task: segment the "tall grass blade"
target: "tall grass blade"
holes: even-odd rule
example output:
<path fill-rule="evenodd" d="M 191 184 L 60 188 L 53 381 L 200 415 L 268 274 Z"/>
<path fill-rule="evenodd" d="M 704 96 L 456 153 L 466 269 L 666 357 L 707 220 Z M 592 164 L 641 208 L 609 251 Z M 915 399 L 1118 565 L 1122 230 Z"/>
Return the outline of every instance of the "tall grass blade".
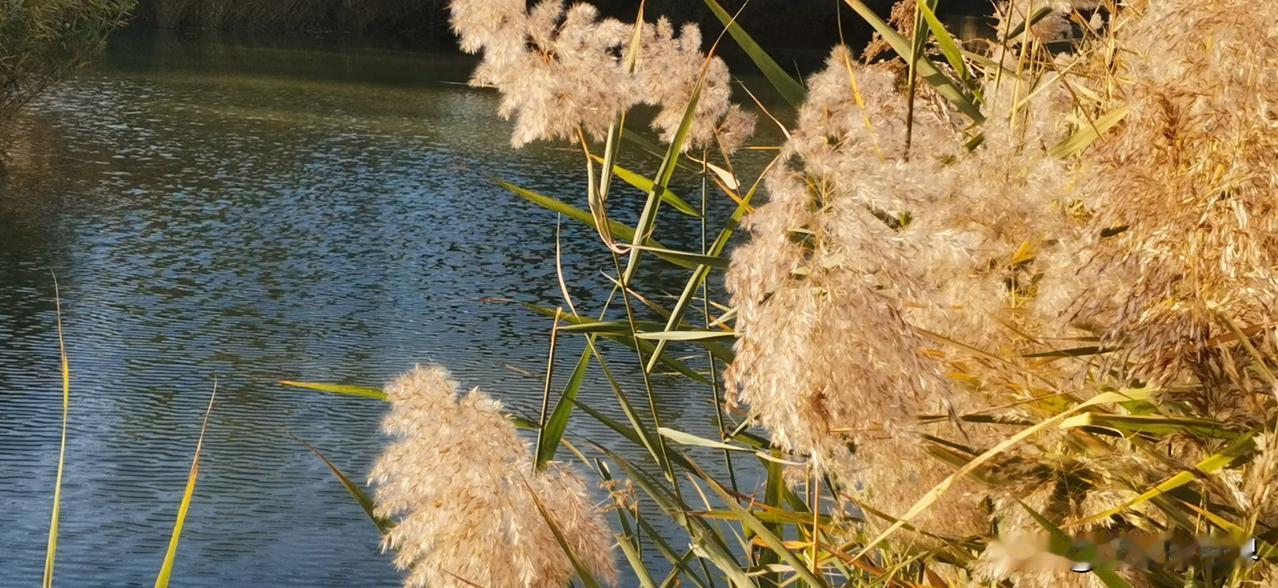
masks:
<path fill-rule="evenodd" d="M 696 342 L 725 340 L 729 341 L 734 340 L 736 336 L 734 332 L 716 331 L 706 331 L 690 330 L 683 331 L 640 332 L 636 336 L 641 339 L 648 340 L 673 341 L 685 341 Z"/>
<path fill-rule="evenodd" d="M 201 454 L 210 416 L 213 409 L 217 391 L 217 384 L 214 380 L 214 389 L 204 416 L 192 463 L 167 550 L 155 583 L 155 588 L 165 588 L 169 585 L 181 535 L 199 475 Z"/>
<path fill-rule="evenodd" d="M 616 250 L 607 216 L 606 204 L 612 181 L 616 157 L 620 148 L 619 138 L 625 134 L 626 111 L 621 111 L 609 127 L 604 148 L 604 156 L 601 162 L 600 179 L 597 187 L 593 181 L 593 167 L 590 161 L 589 146 L 584 136 L 580 136 L 581 147 L 587 155 L 588 195 L 588 205 L 598 233 L 610 250 Z M 642 45 L 644 22 L 645 0 L 640 0 L 637 12 L 630 44 L 625 57 L 626 72 L 632 75 L 636 69 Z"/>
<path fill-rule="evenodd" d="M 60 503 L 65 461 L 67 434 L 69 419 L 69 405 L 70 377 L 68 356 L 66 351 L 61 314 L 59 289 L 55 274 L 53 278 L 55 294 L 55 316 L 59 346 L 62 389 L 62 422 L 58 463 L 54 491 L 53 501 L 43 577 L 43 588 L 52 588 L 60 520 Z"/>
<path fill-rule="evenodd" d="M 623 457 L 603 447 L 598 447 L 626 471 L 627 475 L 669 516 L 689 533 L 693 545 L 698 547 L 707 559 L 726 575 L 732 586 L 754 588 L 756 585 L 744 571 L 740 564 L 728 549 L 722 538 L 712 527 L 698 517 L 689 516 L 687 506 L 678 502 L 676 497 L 653 477 L 636 467 Z M 691 462 L 680 460 L 686 465 L 691 466 Z"/>
<path fill-rule="evenodd" d="M 651 252 L 665 259 L 670 260 L 677 260 L 686 264 L 697 266 L 706 266 L 712 268 L 723 269 L 727 269 L 729 265 L 729 260 L 721 256 L 706 255 L 662 248 L 658 247 L 639 245 L 634 248 Z"/>
<path fill-rule="evenodd" d="M 499 179 L 494 179 L 495 183 L 514 194 L 548 210 L 559 213 L 597 230 L 599 225 L 591 213 L 558 200 L 514 185 Z M 610 234 L 625 240 L 633 241 L 636 235 L 635 230 L 620 222 L 609 220 L 608 225 Z M 684 261 L 675 257 L 667 257 L 660 253 L 654 254 L 675 265 L 689 269 L 694 269 L 698 266 L 693 262 Z M 660 244 L 654 240 L 648 239 L 646 243 L 655 247 L 661 248 Z"/>
<path fill-rule="evenodd" d="M 653 189 L 648 192 L 648 196 L 635 228 L 632 240 L 633 246 L 654 245 L 649 240 L 654 229 L 661 200 L 659 194 L 666 189 L 674 174 L 695 115 L 705 81 L 705 66 L 691 95 L 689 102 L 675 134 L 655 175 Z M 633 247 L 626 266 L 620 277 L 623 289 L 630 286 L 634 271 L 638 268 L 641 250 Z M 697 267 L 692 263 L 691 268 Z"/>
<path fill-rule="evenodd" d="M 618 544 L 622 551 L 630 567 L 635 572 L 641 588 L 657 588 L 657 586 L 651 577 L 642 558 L 630 541 L 622 537 L 618 537 Z"/>
<path fill-rule="evenodd" d="M 680 296 L 672 309 L 664 330 L 674 330 L 681 321 L 695 294 L 710 274 L 711 267 L 703 265 L 697 268 L 689 278 Z M 721 256 L 741 220 L 750 209 L 752 200 L 758 189 L 760 183 L 756 182 L 740 201 L 725 227 L 720 232 L 717 238 L 707 251 L 707 255 Z M 662 357 L 667 341 L 659 341 L 644 368 L 651 372 Z M 765 168 L 764 173 L 760 175 L 760 181 L 777 160 L 775 157 Z"/>
<path fill-rule="evenodd" d="M 770 83 L 790 106 L 796 108 L 802 105 L 806 98 L 806 89 L 792 77 L 741 27 L 735 21 L 735 17 L 731 15 L 715 0 L 704 0 L 706 4 L 725 27 L 743 51 L 747 54 Z"/>
<path fill-rule="evenodd" d="M 632 349 L 637 349 L 650 357 L 656 345 L 650 341 L 633 337 L 632 332 L 642 325 L 651 325 L 655 330 L 660 328 L 659 324 L 645 321 L 637 321 L 633 326 L 621 321 L 597 321 L 569 315 L 563 318 L 574 324 L 560 329 L 566 332 L 596 333 L 607 339 L 618 342 Z M 659 362 L 678 373 L 696 381 L 708 384 L 709 380 L 706 376 L 693 370 L 684 363 L 674 358 L 663 356 Z M 699 342 L 719 359 L 730 362 L 733 357 L 732 351 L 713 340 Z M 524 306 L 540 314 L 551 316 L 555 310 L 524 303 Z"/>
<path fill-rule="evenodd" d="M 693 584 L 702 588 L 709 588 L 713 585 L 702 577 L 687 563 L 696 552 L 696 547 L 692 546 L 681 557 L 675 550 L 647 520 L 640 518 L 639 525 L 652 541 L 664 558 L 672 564 L 671 575 L 663 582 L 662 586 L 678 586 L 683 584 L 672 584 L 671 581 L 678 579 L 678 575 L 682 574 L 684 578 L 690 579 Z"/>
<path fill-rule="evenodd" d="M 665 156 L 666 149 L 650 139 L 642 135 L 640 131 L 627 128 L 621 135 L 622 140 L 636 147 L 641 151 L 656 160 L 661 161 Z M 681 158 L 680 160 L 675 163 L 676 167 L 690 173 L 700 173 L 701 167 Z"/>
<path fill-rule="evenodd" d="M 664 437 L 682 445 L 734 451 L 745 451 L 752 452 L 752 449 L 711 440 L 684 432 L 669 428 L 662 427 L 657 430 Z"/>
<path fill-rule="evenodd" d="M 520 197 L 548 210 L 558 213 L 598 230 L 597 222 L 591 213 L 558 200 L 520 187 L 500 179 L 493 178 L 494 183 Z M 610 233 L 626 240 L 634 240 L 634 230 L 619 222 L 609 220 L 608 225 Z"/>
<path fill-rule="evenodd" d="M 1006 39 L 1014 39 L 1026 31 L 1027 26 L 1032 27 L 1048 16 L 1052 14 L 1053 10 L 1051 4 L 1038 7 L 1030 16 L 1007 33 Z"/>
<path fill-rule="evenodd" d="M 545 445 L 546 440 L 543 434 L 548 416 L 550 393 L 553 379 L 559 329 L 563 315 L 562 308 L 558 307 L 554 311 L 552 328 L 550 334 L 549 347 L 546 372 L 541 406 L 538 421 L 538 434 L 534 454 L 535 458 L 533 466 L 534 471 L 540 469 L 544 463 L 541 458 Z M 577 367 L 581 367 L 583 362 L 579 362 Z M 553 456 L 554 450 L 549 450 Z M 558 438 L 554 443 L 558 445 Z"/>

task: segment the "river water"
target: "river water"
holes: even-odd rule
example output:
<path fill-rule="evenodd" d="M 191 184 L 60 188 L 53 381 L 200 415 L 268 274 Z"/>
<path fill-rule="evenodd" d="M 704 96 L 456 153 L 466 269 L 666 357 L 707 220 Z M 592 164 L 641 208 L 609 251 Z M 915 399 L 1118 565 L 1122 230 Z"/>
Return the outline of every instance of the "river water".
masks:
<path fill-rule="evenodd" d="M 53 279 L 59 282 L 71 374 L 71 409 L 56 577 L 61 586 L 150 586 L 162 560 L 214 379 L 219 397 L 207 434 L 202 471 L 178 554 L 174 581 L 181 586 L 394 586 L 400 577 L 379 549 L 377 532 L 324 466 L 296 440 L 311 442 L 356 479 L 363 478 L 383 442 L 377 428 L 386 406 L 375 401 L 294 391 L 272 383 L 283 378 L 379 385 L 418 362 L 444 362 L 464 384 L 488 388 L 518 411 L 535 416 L 540 403 L 550 321 L 508 301 L 559 304 L 554 265 L 554 217 L 492 184 L 491 175 L 584 205 L 581 153 L 563 147 L 509 148 L 509 124 L 495 116 L 497 96 L 461 85 L 473 65 L 470 59 L 304 42 L 236 42 L 180 37 L 130 36 L 116 38 L 103 59 L 33 105 L 8 129 L 13 144 L 0 183 L 0 586 L 36 586 L 41 578 L 57 460 L 61 412 Z M 591 231 L 564 221 L 564 267 L 579 305 L 597 310 L 609 288 L 600 273 L 612 265 Z M 709 432 L 714 414 L 705 389 L 662 376 L 655 380 L 667 425 Z M 619 416 L 609 391 L 593 373 L 582 397 Z M 608 357 L 624 381 L 637 382 L 632 352 L 616 347 Z M 614 439 L 579 414 L 572 431 L 607 443 Z M 582 342 L 573 337 L 559 359 L 560 379 L 570 371 Z M 630 193 L 611 204 L 619 215 L 632 214 L 638 200 Z M 694 222 L 674 223 L 676 244 L 697 232 Z M 681 272 L 650 278 L 677 292 Z M 635 159 L 651 173 L 655 160 Z"/>

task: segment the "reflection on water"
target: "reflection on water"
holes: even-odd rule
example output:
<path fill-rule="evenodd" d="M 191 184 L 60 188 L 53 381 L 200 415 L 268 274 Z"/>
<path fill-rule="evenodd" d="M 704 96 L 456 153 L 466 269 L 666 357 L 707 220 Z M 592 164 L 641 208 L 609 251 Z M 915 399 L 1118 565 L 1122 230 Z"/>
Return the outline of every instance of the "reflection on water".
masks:
<path fill-rule="evenodd" d="M 378 384 L 420 361 L 443 361 L 467 384 L 485 386 L 528 415 L 539 404 L 548 322 L 515 304 L 485 303 L 489 297 L 555 305 L 553 216 L 515 199 L 488 181 L 490 174 L 580 202 L 579 155 L 567 149 L 509 150 L 507 125 L 494 116 L 495 97 L 460 85 L 472 64 L 459 58 L 293 46 L 252 46 L 155 37 L 117 39 L 105 61 L 39 102 L 14 124 L 15 147 L 0 177 L 0 547 L 0 586 L 34 586 L 41 574 L 56 461 L 60 412 L 51 270 L 60 282 L 72 376 L 72 405 L 57 576 L 64 586 L 133 586 L 151 583 L 162 557 L 205 405 L 216 376 L 220 398 L 206 442 L 205 463 L 174 573 L 183 586 L 390 586 L 398 582 L 371 524 L 294 435 L 317 445 L 355 477 L 362 477 L 379 448 L 377 425 L 384 408 L 376 402 L 287 391 L 271 382 L 291 378 Z M 589 232 L 564 224 L 565 266 L 572 284 L 601 284 L 600 271 L 611 266 Z M 712 410 L 700 391 L 694 396 L 659 377 L 664 408 L 675 425 L 700 432 L 710 427 Z M 582 303 L 597 308 L 608 291 L 599 286 L 573 291 Z M 581 434 L 607 442 L 610 437 L 583 418 L 573 420 Z M 582 394 L 612 408 L 606 388 L 596 381 Z M 622 370 L 634 371 L 632 354 L 618 350 L 609 358 Z M 561 357 L 565 375 L 576 358 L 571 345 Z"/>

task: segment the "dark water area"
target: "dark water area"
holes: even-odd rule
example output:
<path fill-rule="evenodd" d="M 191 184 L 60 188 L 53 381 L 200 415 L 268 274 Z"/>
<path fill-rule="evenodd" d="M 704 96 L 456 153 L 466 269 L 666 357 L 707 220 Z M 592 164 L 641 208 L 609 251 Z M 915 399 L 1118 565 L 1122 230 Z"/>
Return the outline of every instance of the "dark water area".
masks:
<path fill-rule="evenodd" d="M 284 378 L 380 385 L 418 362 L 442 362 L 467 386 L 483 386 L 520 413 L 535 415 L 540 403 L 550 321 L 515 303 L 560 304 L 554 264 L 555 217 L 494 186 L 491 175 L 586 206 L 580 152 L 564 147 L 509 148 L 509 124 L 495 116 L 497 96 L 462 85 L 474 63 L 462 57 L 349 48 L 339 52 L 295 43 L 226 43 L 179 36 L 126 35 L 115 39 L 102 61 L 44 97 L 12 122 L 10 151 L 0 178 L 0 547 L 0 586 L 32 586 L 40 582 L 57 462 L 61 408 L 53 275 L 59 283 L 71 373 L 71 408 L 56 579 L 60 586 L 150 586 L 161 563 L 209 396 L 217 382 L 218 400 L 205 444 L 203 468 L 174 570 L 175 586 L 394 586 L 400 581 L 372 525 L 323 465 L 296 438 L 314 444 L 355 478 L 361 480 L 384 442 L 377 428 L 386 407 L 376 401 L 295 391 L 273 383 Z M 597 310 L 607 294 L 611 259 L 590 229 L 563 222 L 564 268 L 579 306 Z M 666 425 L 704 434 L 712 430 L 714 409 L 705 388 L 660 375 L 655 381 Z M 581 397 L 615 416 L 621 416 L 602 378 L 593 372 Z M 673 218 L 661 240 L 674 245 L 698 246 L 698 224 Z M 623 381 L 639 382 L 633 352 L 615 346 L 608 359 Z M 576 415 L 572 433 L 609 444 L 616 440 L 584 415 Z M 677 290 L 686 273 L 652 267 L 652 291 Z M 583 343 L 575 337 L 560 351 L 558 373 L 566 378 Z M 641 205 L 637 191 L 627 191 L 610 205 L 623 219 Z M 637 157 L 627 164 L 651 174 L 656 161 Z M 716 201 L 719 219 L 729 203 Z"/>

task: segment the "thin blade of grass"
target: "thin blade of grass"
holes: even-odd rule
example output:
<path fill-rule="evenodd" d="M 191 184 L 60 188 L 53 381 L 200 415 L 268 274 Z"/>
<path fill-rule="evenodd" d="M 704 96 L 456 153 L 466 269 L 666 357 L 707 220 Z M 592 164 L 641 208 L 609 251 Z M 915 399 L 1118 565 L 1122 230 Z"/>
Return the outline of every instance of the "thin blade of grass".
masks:
<path fill-rule="evenodd" d="M 1098 346 L 1084 346 L 1080 347 L 1024 354 L 1021 357 L 1030 358 L 1078 357 L 1097 355 L 1113 352 L 1113 348 L 1105 348 Z"/>
<path fill-rule="evenodd" d="M 387 396 L 381 389 L 362 386 L 327 383 L 305 382 L 281 380 L 276 383 L 286 386 L 336 394 L 356 396 L 378 400 L 387 401 Z"/>
<path fill-rule="evenodd" d="M 750 189 L 741 199 L 729 220 L 707 252 L 708 255 L 721 256 L 741 220 L 751 208 L 751 202 L 758 189 L 763 178 L 779 159 L 773 158 Z M 671 311 L 663 330 L 675 330 L 692 302 L 695 294 L 709 275 L 711 268 L 707 266 L 699 266 L 688 279 L 683 290 Z M 659 340 L 645 367 L 648 372 L 652 371 L 663 355 L 667 342 Z"/>
<path fill-rule="evenodd" d="M 626 113 L 623 109 L 609 127 L 604 147 L 604 156 L 601 161 L 600 178 L 597 188 L 593 182 L 593 167 L 589 161 L 590 153 L 588 143 L 584 135 L 579 136 L 583 151 L 587 156 L 587 170 L 590 181 L 588 192 L 588 205 L 598 233 L 605 244 L 613 252 L 617 248 L 610 229 L 611 224 L 608 220 L 606 204 L 611 187 L 615 161 L 620 148 L 619 138 L 624 135 L 625 129 Z M 635 20 L 630 44 L 625 56 L 625 66 L 628 74 L 633 74 L 636 69 L 642 44 L 645 4 L 644 0 L 640 0 Z"/>
<path fill-rule="evenodd" d="M 62 390 L 62 421 L 59 453 L 46 555 L 43 577 L 43 588 L 52 588 L 59 530 L 61 493 L 65 462 L 67 434 L 69 419 L 69 405 L 70 377 L 68 356 L 66 351 L 61 314 L 59 289 L 55 274 L 53 278 L 55 294 L 55 317 L 59 347 Z"/>
<path fill-rule="evenodd" d="M 390 529 L 394 527 L 394 523 L 388 519 L 376 515 L 374 509 L 374 502 L 361 487 L 352 480 L 335 464 L 316 448 L 300 438 L 297 440 L 326 465 L 344 488 L 357 503 L 376 527 L 381 535 L 385 535 Z"/>
<path fill-rule="evenodd" d="M 1006 39 L 1014 39 L 1022 34 L 1026 30 L 1026 26 L 1032 27 L 1045 18 L 1053 13 L 1053 9 L 1050 5 L 1038 7 L 1029 17 L 1008 32 Z"/>
<path fill-rule="evenodd" d="M 501 187 L 522 198 L 547 210 L 558 213 L 598 230 L 598 224 L 591 213 L 558 200 L 514 185 L 494 177 L 493 181 Z M 634 241 L 636 235 L 635 230 L 620 222 L 608 220 L 609 233 L 624 240 Z M 691 262 L 686 262 L 674 257 L 666 257 L 659 253 L 653 253 L 659 257 L 677 266 L 695 270 L 698 264 Z M 657 241 L 649 239 L 645 242 L 654 247 L 664 249 Z"/>
<path fill-rule="evenodd" d="M 696 114 L 696 110 L 705 82 L 705 66 L 691 94 L 688 105 L 678 127 L 655 176 L 653 187 L 649 193 L 633 233 L 632 246 L 657 245 L 649 241 L 655 226 L 661 200 L 658 194 L 666 189 L 673 176 Z M 639 265 L 641 249 L 632 248 L 624 271 L 620 273 L 623 290 L 629 287 L 633 276 Z M 690 268 L 695 269 L 694 263 Z"/>
<path fill-rule="evenodd" d="M 1158 415 L 1118 415 L 1100 414 L 1088 412 L 1067 419 L 1058 426 L 1062 430 L 1079 427 L 1098 427 L 1111 429 L 1126 434 L 1143 433 L 1161 435 L 1188 434 L 1196 436 L 1219 439 L 1232 440 L 1236 438 L 1237 432 L 1222 427 L 1220 422 L 1207 419 L 1176 417 L 1166 417 Z"/>
<path fill-rule="evenodd" d="M 749 511 L 737 503 L 736 499 L 724 488 L 709 476 L 701 475 L 702 479 L 715 491 L 734 514 L 740 516 L 743 523 L 760 539 L 805 582 L 810 586 L 824 587 L 829 585 L 823 579 L 810 571 L 802 560 L 791 551 L 773 531 L 768 524 L 761 521 Z"/>
<path fill-rule="evenodd" d="M 753 449 L 715 441 L 673 429 L 662 427 L 657 430 L 662 436 L 678 444 L 692 446 L 735 451 L 753 452 Z"/>
<path fill-rule="evenodd" d="M 623 457 L 603 447 L 598 448 L 625 470 L 627 474 L 663 511 L 688 532 L 695 546 L 699 547 L 704 557 L 708 559 L 727 576 L 732 586 L 755 588 L 756 584 L 743 572 L 740 564 L 728 549 L 718 532 L 700 518 L 688 516 L 689 509 L 684 505 L 676 502 L 675 496 L 654 478 L 636 467 Z"/>
<path fill-rule="evenodd" d="M 213 409 L 217 391 L 216 379 L 214 381 L 214 389 L 205 412 L 199 436 L 182 499 L 177 514 L 166 553 L 155 583 L 155 588 L 165 588 L 169 585 L 181 535 L 199 475 L 201 454 L 210 416 Z"/>
<path fill-rule="evenodd" d="M 642 135 L 640 131 L 627 127 L 621 135 L 621 139 L 626 142 L 638 147 L 640 151 L 659 161 L 664 158 L 666 149 L 662 147 L 657 143 Z M 690 173 L 700 173 L 700 166 L 694 165 L 682 158 L 675 163 L 676 167 Z"/>
<path fill-rule="evenodd" d="M 687 264 L 691 264 L 695 266 L 705 266 L 720 269 L 727 269 L 729 265 L 729 260 L 721 256 L 700 254 L 674 250 L 658 247 L 639 245 L 634 248 L 652 252 L 665 259 L 677 259 Z"/>
<path fill-rule="evenodd" d="M 597 222 L 591 213 L 556 199 L 515 185 L 497 178 L 491 179 L 499 186 L 516 195 L 547 210 L 559 213 L 597 230 Z M 626 240 L 634 240 L 634 230 L 622 223 L 615 221 L 609 221 L 608 226 L 611 234 Z"/>
<path fill-rule="evenodd" d="M 549 340 L 549 347 L 541 408 L 539 415 L 537 440 L 534 452 L 535 459 L 533 466 L 534 471 L 540 469 L 544 463 L 541 457 L 543 453 L 546 440 L 544 435 L 546 422 L 548 418 L 550 392 L 553 380 L 555 359 L 556 355 L 559 329 L 563 315 L 562 308 L 557 307 L 553 316 L 553 322 Z M 552 448 L 549 452 L 553 455 L 554 451 Z M 583 360 L 587 360 L 587 356 L 583 356 Z M 579 361 L 578 368 L 583 364 Z M 558 445 L 557 439 L 554 446 Z"/>
<path fill-rule="evenodd" d="M 640 528 L 652 541 L 664 558 L 672 564 L 671 577 L 677 577 L 680 573 L 694 584 L 703 588 L 708 588 L 712 585 L 700 576 L 688 563 L 695 551 L 695 546 L 689 548 L 681 557 L 659 532 L 645 519 L 640 518 L 639 523 Z M 663 582 L 663 586 L 670 586 L 669 582 Z"/>
<path fill-rule="evenodd" d="M 638 348 L 646 355 L 650 355 L 656 346 L 648 340 L 634 338 L 631 334 L 631 327 L 637 328 L 641 324 L 652 324 L 654 329 L 660 329 L 659 324 L 640 321 L 635 325 L 630 325 L 626 322 L 608 321 L 596 321 L 579 317 L 567 316 L 563 318 L 573 324 L 560 330 L 567 332 L 595 333 L 610 340 L 618 342 L 632 349 Z M 659 362 L 678 373 L 701 383 L 710 383 L 706 376 L 693 370 L 684 363 L 672 357 L 663 356 Z M 715 341 L 703 341 L 699 343 L 717 357 L 729 363 L 733 356 L 731 350 L 725 348 Z M 523 305 L 537 313 L 552 316 L 555 310 L 526 303 Z M 623 325 L 625 329 L 619 330 L 618 324 Z"/>
<path fill-rule="evenodd" d="M 630 542 L 630 541 L 623 537 L 617 537 L 617 542 L 623 553 L 630 567 L 635 573 L 641 587 L 644 588 L 657 588 L 656 584 L 648 572 L 647 567 L 641 556 Z"/>

